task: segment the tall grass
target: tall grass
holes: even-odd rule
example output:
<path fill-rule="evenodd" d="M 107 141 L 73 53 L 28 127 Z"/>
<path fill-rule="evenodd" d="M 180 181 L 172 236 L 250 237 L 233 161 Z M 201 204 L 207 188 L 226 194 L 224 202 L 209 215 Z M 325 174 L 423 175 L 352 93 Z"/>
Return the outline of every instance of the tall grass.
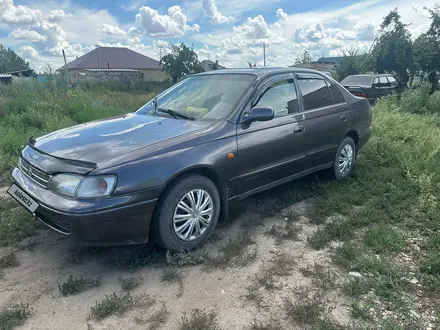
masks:
<path fill-rule="evenodd" d="M 0 85 L 0 171 L 8 170 L 14 165 L 22 147 L 30 136 L 39 136 L 66 127 L 81 123 L 134 111 L 151 99 L 157 93 L 166 87 L 166 83 L 160 83 L 140 82 L 136 84 L 118 83 L 95 82 L 76 88 L 69 88 L 57 79 L 46 83 L 42 83 L 35 81 L 24 81 L 17 84 L 5 85 Z"/>

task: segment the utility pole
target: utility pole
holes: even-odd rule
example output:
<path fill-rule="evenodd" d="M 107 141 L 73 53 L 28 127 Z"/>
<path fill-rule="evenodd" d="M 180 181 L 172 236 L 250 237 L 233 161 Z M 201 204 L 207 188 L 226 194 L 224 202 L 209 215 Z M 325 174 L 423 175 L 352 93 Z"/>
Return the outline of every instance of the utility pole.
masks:
<path fill-rule="evenodd" d="M 62 52 L 64 60 L 65 65 L 66 79 L 69 84 L 70 82 L 70 81 L 68 73 L 68 69 L 66 57 L 64 49 L 63 48 Z"/>
<path fill-rule="evenodd" d="M 266 55 L 265 48 L 265 44 L 263 41 L 263 59 L 264 65 L 262 66 L 266 67 Z"/>

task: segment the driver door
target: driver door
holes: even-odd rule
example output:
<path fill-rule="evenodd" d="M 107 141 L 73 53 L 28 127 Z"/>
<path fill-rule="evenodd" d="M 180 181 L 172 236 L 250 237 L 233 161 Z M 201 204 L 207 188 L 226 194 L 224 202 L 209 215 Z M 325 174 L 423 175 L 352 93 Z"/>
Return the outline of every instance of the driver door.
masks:
<path fill-rule="evenodd" d="M 238 124 L 237 129 L 237 139 L 239 160 L 238 165 L 238 177 L 233 180 L 236 184 L 238 197 L 243 198 L 257 192 L 287 181 L 293 176 L 305 169 L 305 160 L 306 152 L 304 145 L 306 131 L 303 122 L 302 116 L 299 112 L 298 96 L 293 74 L 279 76 L 264 83 L 259 89 L 258 95 L 254 99 L 249 106 L 271 106 L 274 110 L 275 116 L 271 121 L 254 122 L 247 124 Z"/>

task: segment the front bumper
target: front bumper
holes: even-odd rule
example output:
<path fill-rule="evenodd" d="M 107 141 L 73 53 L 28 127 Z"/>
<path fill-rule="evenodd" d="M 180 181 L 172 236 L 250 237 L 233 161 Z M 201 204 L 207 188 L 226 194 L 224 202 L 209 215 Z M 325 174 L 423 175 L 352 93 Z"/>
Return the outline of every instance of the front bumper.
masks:
<path fill-rule="evenodd" d="M 147 243 L 151 219 L 155 205 L 163 187 L 157 187 L 150 189 L 119 196 L 113 196 L 109 198 L 96 200 L 75 200 L 54 193 L 40 186 L 18 169 L 16 167 L 12 173 L 12 181 L 39 203 L 39 207 L 35 210 L 35 216 L 51 228 L 62 234 L 85 243 L 101 245 Z"/>

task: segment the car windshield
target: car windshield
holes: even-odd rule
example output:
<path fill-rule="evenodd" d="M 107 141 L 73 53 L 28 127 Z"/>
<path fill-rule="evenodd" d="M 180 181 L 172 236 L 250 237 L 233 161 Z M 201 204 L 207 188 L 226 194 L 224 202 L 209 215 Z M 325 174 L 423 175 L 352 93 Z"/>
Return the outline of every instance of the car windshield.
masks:
<path fill-rule="evenodd" d="M 343 79 L 340 83 L 341 85 L 346 86 L 351 86 L 355 85 L 362 86 L 372 86 L 373 82 L 373 76 L 365 75 L 352 75 L 354 76 L 349 76 Z"/>
<path fill-rule="evenodd" d="M 157 109 L 161 109 L 160 116 L 166 111 L 173 118 L 172 112 L 188 117 L 198 119 L 217 120 L 225 117 L 229 114 L 257 76 L 249 74 L 210 74 L 190 77 L 177 84 L 164 92 L 157 97 Z M 138 114 L 142 114 L 155 115 L 154 110 L 154 100 L 152 100 L 137 111 Z M 184 118 L 182 116 L 176 118 Z"/>

